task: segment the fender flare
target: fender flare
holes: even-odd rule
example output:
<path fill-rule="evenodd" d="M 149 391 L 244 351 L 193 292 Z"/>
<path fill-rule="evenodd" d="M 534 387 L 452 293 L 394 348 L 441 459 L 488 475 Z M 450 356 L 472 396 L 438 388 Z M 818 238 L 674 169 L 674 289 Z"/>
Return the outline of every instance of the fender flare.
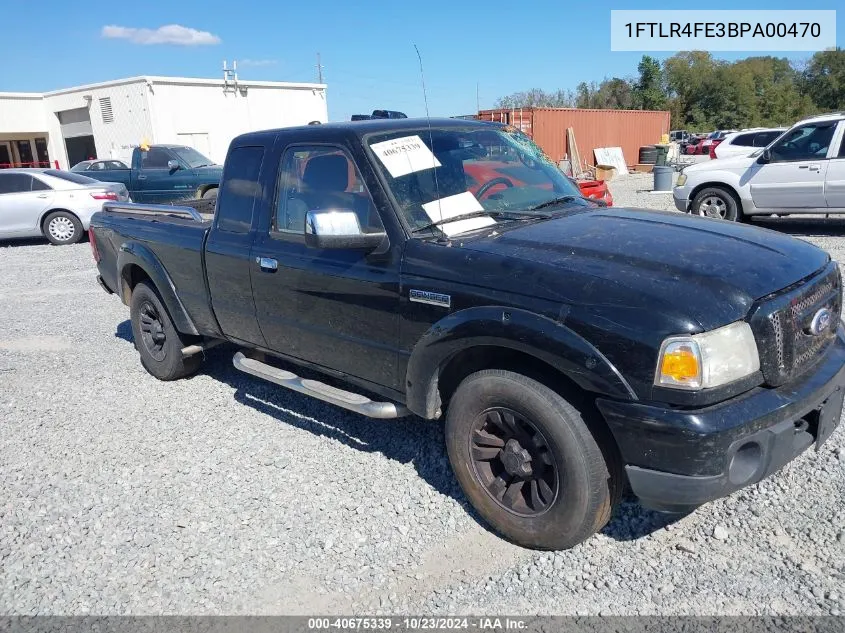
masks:
<path fill-rule="evenodd" d="M 525 353 L 554 367 L 584 389 L 624 400 L 637 400 L 636 393 L 612 363 L 590 343 L 566 326 L 549 318 L 524 310 L 500 306 L 487 306 L 466 309 L 450 314 L 433 325 L 418 341 L 410 356 L 406 378 L 406 403 L 409 409 L 422 417 L 432 419 L 439 405 L 438 383 L 441 370 L 456 354 L 473 347 L 490 346 L 510 349 Z"/>
<path fill-rule="evenodd" d="M 194 335 L 200 335 L 190 316 L 179 298 L 172 280 L 164 267 L 154 253 L 147 247 L 134 241 L 120 245 L 117 260 L 118 280 L 118 296 L 125 300 L 131 295 L 125 287 L 125 272 L 128 266 L 135 265 L 142 269 L 152 281 L 173 321 L 176 330 L 182 333 Z"/>

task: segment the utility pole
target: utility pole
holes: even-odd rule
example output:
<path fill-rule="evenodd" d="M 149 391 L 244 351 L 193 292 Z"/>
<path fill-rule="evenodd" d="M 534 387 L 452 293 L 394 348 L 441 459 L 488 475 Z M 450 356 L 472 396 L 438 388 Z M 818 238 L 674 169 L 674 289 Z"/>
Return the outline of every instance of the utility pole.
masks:
<path fill-rule="evenodd" d="M 318 83 L 322 84 L 323 82 L 321 59 L 320 53 L 318 51 L 317 56 L 317 63 L 318 79 Z"/>

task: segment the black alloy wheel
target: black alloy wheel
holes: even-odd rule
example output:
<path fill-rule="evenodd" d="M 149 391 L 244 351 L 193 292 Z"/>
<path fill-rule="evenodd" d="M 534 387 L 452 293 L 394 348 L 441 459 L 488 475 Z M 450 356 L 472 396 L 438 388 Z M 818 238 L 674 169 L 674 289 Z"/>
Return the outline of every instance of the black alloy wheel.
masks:
<path fill-rule="evenodd" d="M 163 323 L 160 314 L 154 305 L 149 301 L 144 301 L 140 307 L 140 327 L 142 334 L 142 342 L 150 356 L 157 361 L 163 361 L 166 354 L 165 346 L 167 338 Z"/>
<path fill-rule="evenodd" d="M 558 469 L 547 441 L 536 427 L 522 415 L 509 408 L 495 407 L 485 411 L 474 421 L 470 450 L 476 475 L 492 498 L 503 508 L 516 515 L 526 517 L 536 516 L 545 513 L 556 500 L 558 493 Z"/>

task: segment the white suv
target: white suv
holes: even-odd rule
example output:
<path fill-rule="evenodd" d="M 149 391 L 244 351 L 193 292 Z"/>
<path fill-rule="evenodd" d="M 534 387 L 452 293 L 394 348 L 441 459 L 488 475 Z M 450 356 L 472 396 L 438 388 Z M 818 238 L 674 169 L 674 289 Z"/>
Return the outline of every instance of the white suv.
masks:
<path fill-rule="evenodd" d="M 699 163 L 685 168 L 678 178 L 673 194 L 677 210 L 711 217 L 742 222 L 744 216 L 809 213 L 845 213 L 845 112 L 807 118 L 797 123 L 767 147 L 749 155 Z"/>
<path fill-rule="evenodd" d="M 717 159 L 747 155 L 758 149 L 766 147 L 771 143 L 787 129 L 785 128 L 754 128 L 732 133 L 725 137 L 725 139 L 718 144 L 713 151 Z"/>

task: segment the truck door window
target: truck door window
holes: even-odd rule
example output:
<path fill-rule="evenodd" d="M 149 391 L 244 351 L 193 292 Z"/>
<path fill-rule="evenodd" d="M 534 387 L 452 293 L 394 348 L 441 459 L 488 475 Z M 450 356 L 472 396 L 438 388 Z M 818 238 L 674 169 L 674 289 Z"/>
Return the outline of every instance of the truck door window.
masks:
<path fill-rule="evenodd" d="M 243 234 L 248 233 L 251 227 L 255 201 L 261 198 L 262 191 L 259 176 L 265 148 L 254 146 L 233 148 L 228 155 L 218 196 L 216 218 L 217 230 L 226 232 Z"/>
<path fill-rule="evenodd" d="M 287 149 L 282 159 L 277 188 L 276 210 L 272 227 L 273 232 L 304 234 L 306 212 L 311 210 L 326 209 L 340 209 L 351 210 L 357 213 L 362 232 L 381 232 L 383 228 L 378 212 L 354 162 L 339 148 L 320 146 L 307 147 L 299 146 Z"/>
<path fill-rule="evenodd" d="M 173 155 L 168 149 L 156 147 L 152 147 L 147 151 L 141 153 L 141 169 L 167 169 L 169 160 L 175 159 Z"/>

